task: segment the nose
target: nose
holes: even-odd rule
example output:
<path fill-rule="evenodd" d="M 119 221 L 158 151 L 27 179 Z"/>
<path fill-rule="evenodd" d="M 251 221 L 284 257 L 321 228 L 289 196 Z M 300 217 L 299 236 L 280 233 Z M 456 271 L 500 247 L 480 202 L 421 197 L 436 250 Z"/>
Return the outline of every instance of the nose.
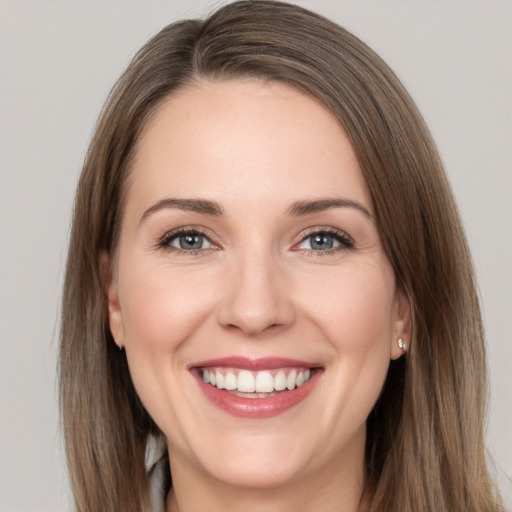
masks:
<path fill-rule="evenodd" d="M 288 328 L 295 321 L 295 312 L 292 299 L 292 291 L 281 266 L 269 255 L 253 255 L 246 257 L 242 257 L 230 267 L 229 276 L 225 289 L 221 293 L 222 298 L 218 313 L 219 323 L 225 328 L 241 332 L 248 336 L 257 337 L 270 333 L 274 333 Z"/>

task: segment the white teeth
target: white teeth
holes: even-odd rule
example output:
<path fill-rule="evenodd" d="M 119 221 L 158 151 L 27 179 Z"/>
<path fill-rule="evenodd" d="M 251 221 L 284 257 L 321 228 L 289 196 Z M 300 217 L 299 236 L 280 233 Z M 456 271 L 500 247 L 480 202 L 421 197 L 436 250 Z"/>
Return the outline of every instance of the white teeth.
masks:
<path fill-rule="evenodd" d="M 255 391 L 262 393 L 268 393 L 274 391 L 274 379 L 269 371 L 262 371 L 257 373 L 255 384 Z"/>
<path fill-rule="evenodd" d="M 265 398 L 269 396 L 274 396 L 275 392 L 288 390 L 292 390 L 301 386 L 311 378 L 311 369 L 300 370 L 294 369 L 281 369 L 276 372 L 268 370 L 254 372 L 247 370 L 239 370 L 235 369 L 228 371 L 222 368 L 202 369 L 202 377 L 203 381 L 221 390 L 233 391 L 236 395 L 245 397 L 256 398 Z"/>
<path fill-rule="evenodd" d="M 224 377 L 223 374 L 218 371 L 216 373 L 216 387 L 219 389 L 224 389 L 225 385 L 224 381 Z"/>
<path fill-rule="evenodd" d="M 224 382 L 224 386 L 226 390 L 233 390 L 237 389 L 237 378 L 235 374 L 231 372 L 228 372 L 225 377 Z"/>
<path fill-rule="evenodd" d="M 295 388 L 296 382 L 296 374 L 297 374 L 296 370 L 292 370 L 288 376 L 287 379 L 287 388 L 288 390 L 292 390 Z"/>
<path fill-rule="evenodd" d="M 286 389 L 287 380 L 284 371 L 281 370 L 280 369 L 274 378 L 274 387 L 276 391 L 282 391 L 282 390 Z"/>
<path fill-rule="evenodd" d="M 241 370 L 238 375 L 238 383 L 237 387 L 239 391 L 244 392 L 255 392 L 255 380 L 251 372 L 247 370 Z"/>
<path fill-rule="evenodd" d="M 244 398 L 256 399 L 259 398 L 259 394 L 255 393 L 247 393 L 236 391 L 233 393 L 237 396 Z"/>

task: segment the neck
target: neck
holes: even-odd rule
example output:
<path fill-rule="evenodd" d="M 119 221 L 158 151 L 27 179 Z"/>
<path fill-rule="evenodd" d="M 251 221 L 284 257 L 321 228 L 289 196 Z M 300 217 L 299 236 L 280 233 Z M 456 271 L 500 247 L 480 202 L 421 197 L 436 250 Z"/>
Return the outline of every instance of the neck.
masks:
<path fill-rule="evenodd" d="M 247 512 L 310 512 L 314 510 L 318 512 L 364 512 L 368 511 L 367 500 L 363 497 L 364 457 L 364 441 L 359 447 L 358 462 L 354 464 L 353 454 L 341 453 L 320 469 L 305 474 L 279 486 L 260 488 L 230 485 L 196 471 L 194 475 L 182 470 L 172 470 L 173 487 L 167 497 L 166 512 L 193 512 L 199 510 L 207 510 L 211 512 L 224 512 L 228 510 L 243 510 Z M 185 468 L 174 456 L 171 464 L 173 468 Z"/>

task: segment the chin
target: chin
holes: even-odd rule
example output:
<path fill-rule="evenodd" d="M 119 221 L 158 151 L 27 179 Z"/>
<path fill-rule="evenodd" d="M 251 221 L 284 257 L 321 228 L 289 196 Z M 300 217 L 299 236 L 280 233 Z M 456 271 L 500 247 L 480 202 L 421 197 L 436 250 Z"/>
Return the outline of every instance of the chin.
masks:
<path fill-rule="evenodd" d="M 300 478 L 313 467 L 317 467 L 319 461 L 315 459 L 315 451 L 309 448 L 315 444 L 313 438 L 307 439 L 293 430 L 286 429 L 284 425 L 276 425 L 262 429 L 263 425 L 262 421 L 246 422 L 243 428 L 225 428 L 219 429 L 212 425 L 199 437 L 196 429 L 188 429 L 188 439 L 184 439 L 185 444 L 171 437 L 169 444 L 174 460 L 178 467 L 194 467 L 208 479 L 212 479 L 224 485 L 236 488 L 270 489 L 281 486 Z"/>
<path fill-rule="evenodd" d="M 256 454 L 252 457 L 235 458 L 237 457 L 228 457 L 218 463 L 210 464 L 205 468 L 211 476 L 221 483 L 234 488 L 266 489 L 281 488 L 304 476 L 304 464 L 290 454 L 286 457 L 277 457 L 271 454 L 267 456 L 262 457 L 260 452 L 259 458 Z"/>

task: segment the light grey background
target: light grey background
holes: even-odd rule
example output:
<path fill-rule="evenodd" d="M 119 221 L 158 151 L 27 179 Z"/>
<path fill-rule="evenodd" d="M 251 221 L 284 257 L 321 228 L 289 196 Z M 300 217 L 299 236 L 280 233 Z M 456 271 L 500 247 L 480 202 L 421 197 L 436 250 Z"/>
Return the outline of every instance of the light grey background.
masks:
<path fill-rule="evenodd" d="M 136 50 L 161 27 L 178 18 L 200 16 L 219 3 L 206 0 L 155 1 L 18 0 L 0 2 L 0 445 L 0 512 L 57 512 L 71 509 L 58 424 L 55 376 L 58 339 L 58 312 L 72 200 L 78 173 L 95 120 L 110 88 Z M 487 437 L 505 493 L 511 494 L 512 456 L 512 156 L 512 2 L 505 0 L 316 0 L 296 2 L 329 16 L 359 36 L 383 56 L 405 83 L 416 100 L 436 139 L 456 194 L 474 256 L 482 297 L 489 344 L 491 402 Z"/>

